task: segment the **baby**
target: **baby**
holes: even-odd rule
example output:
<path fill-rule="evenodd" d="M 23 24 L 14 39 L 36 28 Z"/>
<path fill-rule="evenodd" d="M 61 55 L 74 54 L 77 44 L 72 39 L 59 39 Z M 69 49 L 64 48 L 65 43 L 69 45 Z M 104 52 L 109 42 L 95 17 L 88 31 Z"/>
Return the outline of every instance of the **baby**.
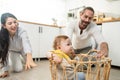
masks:
<path fill-rule="evenodd" d="M 65 67 L 67 76 L 67 80 L 77 80 L 75 79 L 80 80 L 85 80 L 85 74 L 82 72 L 78 72 L 76 73 L 77 77 L 78 78 L 75 77 L 74 72 L 74 65 L 73 65 L 70 63 L 75 56 L 74 49 L 73 49 L 71 41 L 68 36 L 64 35 L 60 35 L 55 38 L 53 46 L 54 50 L 53 51 L 49 51 L 47 54 L 47 58 L 50 59 L 52 56 L 53 62 L 54 60 L 57 65 L 58 76 L 58 80 L 63 80 L 63 78 L 60 76 L 63 76 L 63 71 L 62 73 L 63 69 L 63 65 Z M 64 79 L 64 80 L 66 80 L 65 76 Z"/>

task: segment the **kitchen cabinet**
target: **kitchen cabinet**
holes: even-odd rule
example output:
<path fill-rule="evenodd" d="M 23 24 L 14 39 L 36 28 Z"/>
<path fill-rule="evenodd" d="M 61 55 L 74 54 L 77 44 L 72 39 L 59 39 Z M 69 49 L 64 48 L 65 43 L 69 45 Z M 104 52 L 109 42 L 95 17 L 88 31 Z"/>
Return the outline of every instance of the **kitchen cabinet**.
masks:
<path fill-rule="evenodd" d="M 19 27 L 21 27 L 26 30 L 31 44 L 32 50 L 32 54 L 33 58 L 39 58 L 40 56 L 40 55 L 39 51 L 40 53 L 39 48 L 40 44 L 39 46 L 40 42 L 40 38 L 39 35 L 40 37 L 39 29 L 39 25 L 31 24 L 19 22 Z"/>
<path fill-rule="evenodd" d="M 60 34 L 60 28 L 56 27 L 45 26 L 43 25 L 33 24 L 21 22 L 19 22 L 19 26 L 23 28 L 27 31 L 28 37 L 29 37 L 32 48 L 32 52 L 33 50 L 32 54 L 33 58 L 45 58 L 46 57 L 46 53 L 50 50 L 52 50 L 53 41 L 55 37 L 56 36 Z"/>
<path fill-rule="evenodd" d="M 112 63 L 111 64 L 116 66 L 120 66 L 120 22 L 105 22 L 107 23 L 103 23 L 102 26 L 102 32 L 105 39 L 108 43 L 109 47 L 109 56 L 112 60 Z"/>
<path fill-rule="evenodd" d="M 52 46 L 53 48 L 53 42 L 55 37 L 60 34 L 60 29 L 59 28 L 44 26 L 40 26 L 40 42 L 39 46 L 40 44 L 39 50 L 40 48 L 40 54 L 41 52 L 40 56 L 42 57 L 46 57 L 46 53 L 51 50 L 53 50 Z"/>

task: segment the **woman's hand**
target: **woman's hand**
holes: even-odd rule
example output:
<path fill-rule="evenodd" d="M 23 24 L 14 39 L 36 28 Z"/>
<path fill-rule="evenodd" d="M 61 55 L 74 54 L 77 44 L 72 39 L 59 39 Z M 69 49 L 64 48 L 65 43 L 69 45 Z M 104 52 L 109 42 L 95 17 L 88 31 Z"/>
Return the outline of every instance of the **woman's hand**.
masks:
<path fill-rule="evenodd" d="M 8 76 L 9 76 L 9 72 L 7 71 L 4 72 L 4 73 L 0 75 L 0 78 L 4 78 Z"/>
<path fill-rule="evenodd" d="M 25 70 L 27 70 L 37 66 L 34 62 L 32 58 L 32 54 L 29 53 L 26 55 L 26 59 Z"/>

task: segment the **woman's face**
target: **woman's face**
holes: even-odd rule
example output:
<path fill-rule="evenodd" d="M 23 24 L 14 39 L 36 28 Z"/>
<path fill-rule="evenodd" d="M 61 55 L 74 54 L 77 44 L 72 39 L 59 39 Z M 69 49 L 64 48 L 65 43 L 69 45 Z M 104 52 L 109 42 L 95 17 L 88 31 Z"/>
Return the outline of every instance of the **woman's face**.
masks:
<path fill-rule="evenodd" d="M 4 26 L 4 28 L 6 28 L 10 34 L 10 36 L 14 36 L 15 32 L 16 33 L 18 25 L 18 22 L 15 18 L 9 17 L 6 19 L 6 23 L 2 26 Z"/>

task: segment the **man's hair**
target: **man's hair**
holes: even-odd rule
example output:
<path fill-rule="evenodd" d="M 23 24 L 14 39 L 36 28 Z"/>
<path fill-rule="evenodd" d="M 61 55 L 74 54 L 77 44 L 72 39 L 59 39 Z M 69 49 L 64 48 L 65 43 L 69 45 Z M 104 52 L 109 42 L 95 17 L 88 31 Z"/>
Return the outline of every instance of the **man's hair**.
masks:
<path fill-rule="evenodd" d="M 82 11 L 83 14 L 85 11 L 85 10 L 89 10 L 93 12 L 94 15 L 94 9 L 91 7 L 85 7 Z"/>

